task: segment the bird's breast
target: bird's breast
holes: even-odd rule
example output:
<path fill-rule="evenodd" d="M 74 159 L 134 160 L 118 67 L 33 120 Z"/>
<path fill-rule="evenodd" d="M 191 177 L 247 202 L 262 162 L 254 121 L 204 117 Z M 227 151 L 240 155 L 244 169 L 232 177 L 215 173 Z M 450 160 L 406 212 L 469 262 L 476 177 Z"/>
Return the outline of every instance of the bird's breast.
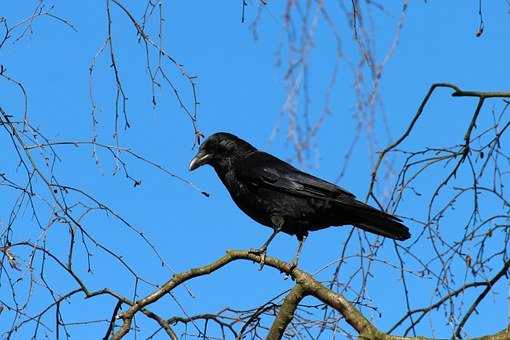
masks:
<path fill-rule="evenodd" d="M 233 172 L 228 172 L 222 179 L 223 182 L 234 202 L 243 212 L 257 222 L 263 225 L 273 227 L 271 221 L 271 217 L 274 206 L 274 202 L 272 202 L 260 192 L 259 188 L 250 185 L 238 179 Z"/>

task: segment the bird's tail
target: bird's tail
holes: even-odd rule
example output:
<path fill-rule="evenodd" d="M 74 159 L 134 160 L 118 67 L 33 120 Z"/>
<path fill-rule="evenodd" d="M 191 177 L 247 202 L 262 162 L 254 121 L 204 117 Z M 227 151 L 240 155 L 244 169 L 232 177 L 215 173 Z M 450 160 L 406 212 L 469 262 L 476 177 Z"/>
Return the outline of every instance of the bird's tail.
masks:
<path fill-rule="evenodd" d="M 356 220 L 355 226 L 372 233 L 397 240 L 405 240 L 410 238 L 409 228 L 400 222 L 402 222 L 399 218 L 387 213 L 376 209 L 361 202 L 357 202 L 355 210 L 358 218 Z"/>

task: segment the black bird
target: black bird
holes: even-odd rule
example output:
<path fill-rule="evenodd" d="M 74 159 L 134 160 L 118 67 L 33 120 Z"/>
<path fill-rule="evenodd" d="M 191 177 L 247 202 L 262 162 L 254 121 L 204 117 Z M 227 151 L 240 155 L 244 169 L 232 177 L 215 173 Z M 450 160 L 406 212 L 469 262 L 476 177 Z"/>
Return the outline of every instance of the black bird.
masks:
<path fill-rule="evenodd" d="M 265 243 L 255 252 L 261 254 L 263 263 L 267 247 L 279 231 L 298 237 L 299 243 L 296 254 L 291 263 L 296 267 L 304 241 L 309 232 L 333 226 L 352 225 L 375 234 L 398 240 L 410 239 L 409 229 L 397 217 L 374 208 L 355 199 L 353 194 L 338 186 L 303 172 L 272 155 L 258 150 L 247 142 L 230 133 L 220 132 L 212 135 L 206 139 L 189 165 L 189 170 L 192 171 L 205 164 L 211 165 L 239 208 L 254 220 L 273 229 L 273 233 Z"/>

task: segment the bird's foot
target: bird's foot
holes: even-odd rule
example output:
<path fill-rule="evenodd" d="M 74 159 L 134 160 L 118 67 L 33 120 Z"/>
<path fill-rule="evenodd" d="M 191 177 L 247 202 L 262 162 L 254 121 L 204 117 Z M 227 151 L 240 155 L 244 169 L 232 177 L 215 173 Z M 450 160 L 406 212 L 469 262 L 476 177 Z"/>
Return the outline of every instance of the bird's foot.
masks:
<path fill-rule="evenodd" d="M 293 270 L 297 268 L 298 262 L 296 258 L 293 258 L 289 263 L 289 272 L 285 274 L 285 280 L 292 278 L 291 274 Z"/>
<path fill-rule="evenodd" d="M 293 269 L 297 268 L 298 262 L 294 259 L 289 263 L 290 267 L 290 271 L 295 270 Z"/>
<path fill-rule="evenodd" d="M 296 256 L 289 262 L 290 267 L 290 271 L 295 270 L 293 269 L 297 268 L 299 261 L 299 256 L 300 255 Z"/>
<path fill-rule="evenodd" d="M 249 253 L 257 255 L 261 256 L 260 257 L 260 266 L 259 271 L 261 271 L 262 270 L 265 263 L 266 254 L 267 250 L 267 247 L 263 247 L 258 249 L 253 249 L 249 250 Z"/>
<path fill-rule="evenodd" d="M 256 249 L 251 249 L 247 251 L 251 254 L 258 255 L 262 255 L 260 254 L 266 253 L 267 249 L 268 248 L 263 247 L 262 248 Z"/>

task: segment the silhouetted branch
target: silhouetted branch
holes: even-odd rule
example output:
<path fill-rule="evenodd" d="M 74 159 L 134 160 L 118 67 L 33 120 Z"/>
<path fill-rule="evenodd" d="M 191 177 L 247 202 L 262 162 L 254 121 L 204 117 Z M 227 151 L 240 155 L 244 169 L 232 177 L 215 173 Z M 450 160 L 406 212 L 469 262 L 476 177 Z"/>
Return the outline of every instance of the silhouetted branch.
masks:
<path fill-rule="evenodd" d="M 398 244 L 351 230 L 339 250 L 338 257 L 312 275 L 269 256 L 266 265 L 292 278 L 296 284 L 245 310 L 227 306 L 216 312 L 189 315 L 174 291 L 194 278 L 206 276 L 235 261 L 260 261 L 260 256 L 244 251 L 230 251 L 212 264 L 176 274 L 162 286 L 152 282 L 150 275 L 173 275 L 166 261 L 146 234 L 93 194 L 106 188 L 85 189 L 62 180 L 74 180 L 75 162 L 73 149 L 88 149 L 97 164 L 103 152 L 114 164 L 114 175 L 118 172 L 134 187 L 143 183 L 130 165 L 139 161 L 208 195 L 159 161 L 149 159 L 120 141 L 120 126 L 129 127 L 127 106 L 133 60 L 126 47 L 130 36 L 138 44 L 149 88 L 149 109 L 159 105 L 159 91 L 165 91 L 191 123 L 195 145 L 204 137 L 198 127 L 197 77 L 182 65 L 165 43 L 166 1 L 150 0 L 138 5 L 122 0 L 106 0 L 100 14 L 104 35 L 88 67 L 92 138 L 72 140 L 60 125 L 47 133 L 64 138 L 56 141 L 42 133 L 33 113 L 46 114 L 30 102 L 30 81 L 17 79 L 17 63 L 6 65 L 18 51 L 11 52 L 16 43 L 40 30 L 39 22 L 48 19 L 76 31 L 72 22 L 56 14 L 55 7 L 46 0 L 38 0 L 23 14 L 24 6 L 7 10 L 15 20 L 0 15 L 0 50 L 10 56 L 0 64 L 0 81 L 19 97 L 20 102 L 6 98 L 0 109 L 0 131 L 5 145 L 0 172 L 0 185 L 5 198 L 0 223 L 0 256 L 1 316 L 7 320 L 1 335 L 7 339 L 26 336 L 56 338 L 70 336 L 71 326 L 98 324 L 105 339 L 118 338 L 131 331 L 142 332 L 141 317 L 156 328 L 150 339 L 164 332 L 171 340 L 186 336 L 236 338 L 306 338 L 316 329 L 315 337 L 352 336 L 353 331 L 362 339 L 416 339 L 409 336 L 435 312 L 449 321 L 455 337 L 466 336 L 477 310 L 509 275 L 510 202 L 507 193 L 510 158 L 506 136 L 510 122 L 508 116 L 509 100 L 497 101 L 502 107 L 486 105 L 498 98 L 510 98 L 510 92 L 465 91 L 453 83 L 432 84 L 403 134 L 378 154 L 377 130 L 387 129 L 381 92 L 384 70 L 399 43 L 409 1 L 403 0 L 385 22 L 373 13 L 389 14 L 383 2 L 353 0 L 349 2 L 283 1 L 281 20 L 283 33 L 276 56 L 287 91 L 283 111 L 287 139 L 293 144 L 296 157 L 302 161 L 315 146 L 315 138 L 338 102 L 337 82 L 350 70 L 353 84 L 355 132 L 338 179 L 344 175 L 358 142 L 366 140 L 372 171 L 367 198 L 393 212 L 404 211 L 398 204 L 424 198 L 425 204 L 415 203 L 405 219 L 414 233 L 410 241 Z M 467 126 L 450 146 L 433 146 L 431 137 L 421 149 L 400 149 L 416 131 L 418 123 L 437 88 L 448 88 L 454 97 L 478 98 L 478 103 L 465 115 L 458 115 Z M 379 269 L 392 271 L 402 290 L 391 296 L 402 299 L 403 315 L 386 335 L 376 327 L 374 315 L 382 316 L 385 308 L 369 290 Z M 317 78 L 315 51 L 325 34 L 332 34 L 331 65 L 320 66 L 325 79 Z M 259 8 L 250 27 L 256 40 L 258 27 L 267 12 L 274 18 L 269 1 L 242 1 L 242 22 L 254 2 Z M 111 105 L 101 107 L 102 92 L 95 98 L 96 65 L 111 77 Z M 77 302 L 107 299 L 111 309 L 79 314 L 80 320 L 70 320 L 73 314 L 65 305 L 73 303 L 73 311 L 81 311 Z M 108 142 L 98 134 L 109 126 L 98 124 L 102 113 L 113 112 L 113 142 Z M 132 250 L 157 266 L 147 276 L 147 271 L 127 256 Z M 443 221 L 461 199 L 473 208 L 456 210 L 465 220 Z M 114 279 L 96 274 L 104 264 L 125 275 Z M 136 237 L 136 244 L 103 235 L 97 230 L 109 228 L 116 235 Z M 425 282 L 430 301 L 420 308 L 414 292 L 424 293 Z M 509 339 L 510 326 L 484 339 Z M 166 306 L 159 308 L 165 296 L 175 302 L 182 316 Z M 484 32 L 482 0 L 478 0 L 479 22 L 477 36 Z M 388 160 L 390 154 L 401 156 L 402 166 L 399 171 Z M 391 184 L 384 198 L 375 197 L 380 183 Z M 375 33 L 380 24 L 393 36 L 379 40 Z M 325 85 L 323 101 L 313 96 L 317 83 Z M 316 281 L 320 271 L 334 269 L 327 282 Z M 316 304 L 306 304 L 304 297 L 315 297 Z M 423 131 L 433 137 L 435 130 Z M 387 334 L 399 331 L 402 337 Z M 413 285 L 410 279 L 423 280 Z"/>
<path fill-rule="evenodd" d="M 451 95 L 455 97 L 477 97 L 480 99 L 470 124 L 468 127 L 465 137 L 466 146 L 468 146 L 470 135 L 485 99 L 490 98 L 510 98 L 510 92 L 499 91 L 495 92 L 471 91 L 466 91 L 462 90 L 456 85 L 448 83 L 436 83 L 431 86 L 418 108 L 418 109 L 405 132 L 394 142 L 381 151 L 373 169 L 371 175 L 371 179 L 366 198 L 374 197 L 374 187 L 379 169 L 386 154 L 394 149 L 402 143 L 410 134 L 419 118 L 420 118 L 426 105 L 435 89 L 440 88 L 449 88 L 455 91 Z M 465 159 L 465 155 L 458 164 L 460 164 Z M 465 149 L 466 155 L 469 149 Z"/>
<path fill-rule="evenodd" d="M 502 268 L 490 281 L 486 283 L 485 288 L 476 299 L 470 307 L 464 316 L 456 329 L 455 334 L 458 338 L 461 338 L 461 333 L 462 329 L 469 318 L 479 304 L 485 297 L 490 291 L 499 279 L 500 279 L 504 276 L 508 277 L 508 273 L 510 266 L 510 260 L 507 260 Z"/>

